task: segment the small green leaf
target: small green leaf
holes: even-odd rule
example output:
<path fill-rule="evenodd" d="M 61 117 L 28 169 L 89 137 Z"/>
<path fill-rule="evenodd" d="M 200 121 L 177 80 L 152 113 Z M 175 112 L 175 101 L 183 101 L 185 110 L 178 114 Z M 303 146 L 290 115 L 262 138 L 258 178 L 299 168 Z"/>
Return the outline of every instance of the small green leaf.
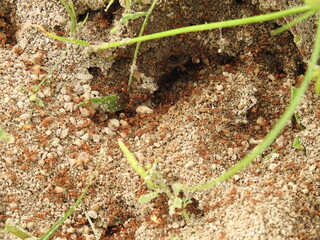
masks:
<path fill-rule="evenodd" d="M 60 41 L 65 42 L 81 45 L 86 46 L 90 46 L 90 43 L 86 41 L 72 39 L 67 37 L 62 37 L 57 35 L 53 33 L 47 32 L 45 32 L 46 35 L 50 37 Z"/>
<path fill-rule="evenodd" d="M 177 197 L 174 199 L 173 205 L 171 205 L 175 208 L 181 209 L 182 207 L 183 200 L 181 198 Z"/>
<path fill-rule="evenodd" d="M 116 93 L 115 95 L 105 96 L 100 97 L 96 98 L 92 98 L 83 102 L 79 104 L 81 106 L 90 103 L 99 103 L 106 106 L 108 112 L 116 112 L 122 109 L 118 101 L 119 101 L 119 97 Z"/>
<path fill-rule="evenodd" d="M 172 185 L 172 189 L 173 189 L 174 196 L 178 196 L 183 187 L 183 185 L 179 183 L 176 183 Z"/>
<path fill-rule="evenodd" d="M 301 144 L 299 137 L 296 137 L 293 142 L 293 147 L 299 150 L 305 150 L 304 146 Z"/>
<path fill-rule="evenodd" d="M 295 119 L 297 124 L 301 130 L 305 130 L 307 128 L 302 124 L 301 124 L 300 120 L 300 116 L 296 113 L 295 112 L 294 117 Z"/>
<path fill-rule="evenodd" d="M 35 94 L 32 94 L 29 96 L 29 100 L 33 102 L 36 101 L 37 97 Z"/>
<path fill-rule="evenodd" d="M 157 197 L 158 197 L 159 193 L 155 192 L 150 192 L 152 193 L 145 194 L 140 196 L 138 201 L 140 202 L 138 203 L 144 203 L 148 202 Z"/>
<path fill-rule="evenodd" d="M 133 14 L 127 14 L 123 15 L 123 16 L 120 20 L 120 21 L 116 26 L 111 29 L 110 34 L 113 34 L 119 29 L 120 25 L 121 25 L 131 20 L 134 20 L 139 18 L 142 17 L 146 16 L 149 13 L 147 12 L 137 12 Z"/>
<path fill-rule="evenodd" d="M 147 15 L 147 12 L 137 12 L 133 14 L 125 14 L 120 21 L 121 24 L 123 24 L 131 20 L 134 20 Z"/>
<path fill-rule="evenodd" d="M 38 106 L 43 107 L 45 106 L 43 101 L 35 94 L 31 94 L 29 97 L 29 99 L 31 102 L 35 102 Z"/>
<path fill-rule="evenodd" d="M 7 141 L 5 142 L 10 141 L 11 137 L 10 139 L 10 136 L 6 135 L 4 130 L 1 128 L 0 129 L 0 141 Z"/>
<path fill-rule="evenodd" d="M 5 225 L 5 230 L 6 230 L 11 233 L 17 237 L 21 239 L 26 239 L 32 237 L 34 237 L 28 233 L 21 228 L 17 226 L 15 226 Z"/>

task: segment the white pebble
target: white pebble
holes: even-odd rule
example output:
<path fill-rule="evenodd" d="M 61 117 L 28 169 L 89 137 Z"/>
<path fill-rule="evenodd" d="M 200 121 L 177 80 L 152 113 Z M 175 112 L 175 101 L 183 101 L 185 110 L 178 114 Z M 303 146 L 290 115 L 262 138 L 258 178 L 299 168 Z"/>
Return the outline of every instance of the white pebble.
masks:
<path fill-rule="evenodd" d="M 65 128 L 67 129 L 63 129 L 61 132 L 60 137 L 61 138 L 63 139 L 67 137 L 69 132 L 69 128 Z"/>
<path fill-rule="evenodd" d="M 67 93 L 67 89 L 64 87 L 62 87 L 60 91 L 61 94 L 65 95 Z"/>
<path fill-rule="evenodd" d="M 227 151 L 228 156 L 232 156 L 233 154 L 233 148 L 228 148 Z"/>
<path fill-rule="evenodd" d="M 71 97 L 68 95 L 64 95 L 63 98 L 65 102 L 71 102 Z"/>
<path fill-rule="evenodd" d="M 124 120 L 120 120 L 121 127 L 122 126 L 128 126 L 128 122 Z"/>
<path fill-rule="evenodd" d="M 142 114 L 152 114 L 154 111 L 150 108 L 146 106 L 142 105 L 140 107 L 139 105 L 136 109 L 136 112 Z"/>
<path fill-rule="evenodd" d="M 46 87 L 42 90 L 45 97 L 50 97 L 51 95 L 51 88 L 50 87 Z"/>
<path fill-rule="evenodd" d="M 90 112 L 85 108 L 80 107 L 80 109 L 79 109 L 82 116 L 85 117 L 89 117 L 90 116 Z"/>
<path fill-rule="evenodd" d="M 89 213 L 88 214 L 90 218 L 95 219 L 98 217 L 97 213 L 95 211 L 91 210 L 87 212 Z"/>
<path fill-rule="evenodd" d="M 67 102 L 65 103 L 64 104 L 64 109 L 69 112 L 73 112 L 74 104 L 73 102 Z"/>
<path fill-rule="evenodd" d="M 22 101 L 18 101 L 17 104 L 17 105 L 20 109 L 24 108 L 24 103 Z"/>
<path fill-rule="evenodd" d="M 274 171 L 277 167 L 278 165 L 273 163 L 269 165 L 269 169 L 272 171 Z"/>
<path fill-rule="evenodd" d="M 69 120 L 75 127 L 76 125 L 76 121 L 75 117 L 70 117 Z"/>
<path fill-rule="evenodd" d="M 82 140 L 78 138 L 76 140 L 75 138 L 74 145 L 79 146 L 81 146 L 83 144 L 83 140 Z"/>
<path fill-rule="evenodd" d="M 26 120 L 30 118 L 30 114 L 28 113 L 24 113 L 26 114 L 21 114 L 20 117 L 21 120 Z"/>
<path fill-rule="evenodd" d="M 217 84 L 216 89 L 219 91 L 223 90 L 223 85 L 218 85 Z"/>
<path fill-rule="evenodd" d="M 192 167 L 196 164 L 192 161 L 189 161 L 186 165 L 185 163 L 185 168 L 187 168 L 187 169 Z"/>
<path fill-rule="evenodd" d="M 89 133 L 85 133 L 81 138 L 82 140 L 87 141 L 91 138 L 90 137 Z"/>
<path fill-rule="evenodd" d="M 172 228 L 176 229 L 179 228 L 179 224 L 177 222 L 173 222 L 175 223 L 172 223 Z"/>
<path fill-rule="evenodd" d="M 84 90 L 82 86 L 78 84 L 76 85 L 75 86 L 73 90 L 74 92 L 75 93 L 79 95 L 83 94 L 84 92 Z"/>
<path fill-rule="evenodd" d="M 84 87 L 83 88 L 84 92 L 91 92 L 91 86 L 87 84 L 82 86 Z"/>
<path fill-rule="evenodd" d="M 106 134 L 111 136 L 115 135 L 115 133 L 107 127 L 105 129 Z"/>
<path fill-rule="evenodd" d="M 65 189 L 61 187 L 57 186 L 54 191 L 57 193 L 61 193 L 65 191 Z"/>
<path fill-rule="evenodd" d="M 55 147 L 59 145 L 60 139 L 58 138 L 53 138 L 51 144 L 51 145 Z"/>
<path fill-rule="evenodd" d="M 93 142 L 97 143 L 101 140 L 101 136 L 97 134 L 93 134 L 92 138 L 93 140 Z"/>
<path fill-rule="evenodd" d="M 118 119 L 110 119 L 109 123 L 108 124 L 108 128 L 112 131 L 116 130 L 120 125 L 120 123 Z"/>

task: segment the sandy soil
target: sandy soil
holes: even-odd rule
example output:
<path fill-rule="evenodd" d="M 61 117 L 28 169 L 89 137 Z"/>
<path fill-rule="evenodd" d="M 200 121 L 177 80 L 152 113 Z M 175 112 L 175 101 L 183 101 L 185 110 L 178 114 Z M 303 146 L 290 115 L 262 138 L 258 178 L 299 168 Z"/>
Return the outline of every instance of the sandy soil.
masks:
<path fill-rule="evenodd" d="M 0 142 L 1 157 L 0 166 L 0 225 L 15 223 L 39 238 L 70 208 L 80 195 L 98 163 L 100 150 L 105 149 L 98 176 L 81 205 L 57 232 L 53 239 L 95 239 L 84 213 L 86 209 L 103 239 L 320 239 L 320 99 L 310 87 L 297 112 L 306 128 L 303 132 L 294 120 L 290 122 L 272 146 L 252 164 L 228 181 L 210 190 L 187 195 L 194 202 L 186 209 L 192 220 L 188 223 L 179 215 L 169 216 L 166 196 L 161 196 L 149 203 L 139 204 L 137 198 L 148 191 L 136 173 L 132 170 L 118 147 L 117 139 L 121 138 L 143 165 L 157 160 L 159 169 L 169 185 L 176 182 L 191 185 L 204 182 L 219 175 L 232 166 L 258 144 L 273 126 L 289 102 L 291 87 L 300 85 L 304 68 L 303 59 L 289 32 L 275 38 L 266 37 L 275 24 L 258 24 L 241 28 L 192 34 L 143 44 L 134 88 L 131 93 L 125 90 L 133 48 L 112 50 L 104 54 L 91 54 L 84 52 L 82 47 L 72 46 L 48 82 L 38 91 L 38 97 L 44 102 L 44 107 L 27 99 L 31 89 L 38 84 L 58 60 L 67 46 L 45 36 L 30 24 L 37 24 L 61 34 L 68 32 L 68 16 L 59 1 L 5 1 L 0 10 L 1 47 L 0 52 L 1 126 L 12 138 L 10 142 Z M 221 19 L 219 14 L 211 16 L 212 8 L 225 8 L 228 16 L 242 17 L 260 13 L 246 1 L 227 1 L 207 6 L 208 11 L 202 15 L 187 11 L 195 8 L 190 1 L 173 1 L 166 5 L 163 0 L 155 10 L 156 18 L 151 21 L 149 32 L 161 30 L 176 18 L 169 10 L 180 7 L 179 17 L 189 19 L 186 14 L 190 14 L 195 22 L 184 20 L 186 25 Z M 92 42 L 101 42 L 109 40 L 108 32 L 112 23 L 118 19 L 123 8 L 119 5 L 115 6 L 111 15 L 101 15 L 99 8 L 91 12 L 77 1 L 77 13 L 91 13 L 87 24 L 78 32 L 77 37 Z M 111 114 L 92 107 L 81 107 L 76 104 L 86 99 L 117 93 L 130 103 L 121 111 Z M 136 33 L 140 20 L 127 26 L 129 30 L 111 38 L 129 37 Z M 293 141 L 297 136 L 306 150 L 298 150 L 292 147 Z M 137 106 L 146 106 L 153 113 L 136 113 Z M 17 239 L 8 233 L 1 233 L 0 239 Z M 177 27 L 178 20 L 169 27 Z M 161 21 L 164 12 L 167 16 Z"/>

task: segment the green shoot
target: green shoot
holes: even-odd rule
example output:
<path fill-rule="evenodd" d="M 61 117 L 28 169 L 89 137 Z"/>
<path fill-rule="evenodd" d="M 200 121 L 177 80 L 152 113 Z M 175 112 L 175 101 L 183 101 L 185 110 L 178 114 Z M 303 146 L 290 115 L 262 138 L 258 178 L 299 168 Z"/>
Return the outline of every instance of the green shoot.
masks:
<path fill-rule="evenodd" d="M 114 2 L 116 0 L 110 0 L 108 3 L 108 4 L 105 9 L 104 11 L 107 12 L 108 10 Z"/>
<path fill-rule="evenodd" d="M 142 195 L 139 199 L 139 203 L 146 203 L 157 197 L 162 193 L 164 193 L 168 196 L 169 200 L 168 202 L 170 215 L 174 214 L 176 209 L 181 209 L 181 213 L 187 222 L 190 220 L 188 215 L 185 210 L 185 207 L 192 202 L 183 197 L 182 200 L 179 196 L 180 191 L 183 186 L 178 183 L 172 185 L 173 193 L 171 192 L 169 187 L 166 185 L 165 181 L 162 176 L 161 172 L 157 171 L 156 166 L 156 162 L 146 171 L 139 163 L 134 156 L 120 139 L 118 143 L 122 151 L 126 157 L 131 166 L 140 176 L 145 182 L 148 188 L 149 188 L 155 191 Z"/>
<path fill-rule="evenodd" d="M 293 114 L 293 115 L 295 119 L 297 125 L 298 125 L 301 130 L 305 130 L 307 128 L 302 124 L 301 124 L 300 120 L 300 116 L 296 113 Z M 293 87 L 291 89 L 291 102 L 294 99 L 297 91 L 297 88 Z"/>
<path fill-rule="evenodd" d="M 129 21 L 131 20 L 135 20 L 141 17 L 143 17 L 147 15 L 147 12 L 137 12 L 133 14 L 124 14 L 120 21 L 119 22 L 115 27 L 111 29 L 110 34 L 115 34 L 116 32 L 122 24 L 124 24 Z"/>
<path fill-rule="evenodd" d="M 131 6 L 132 0 L 125 0 L 126 5 L 125 3 L 126 12 L 130 12 L 130 8 Z"/>
<path fill-rule="evenodd" d="M 95 240 L 99 240 L 101 236 L 101 232 L 100 234 L 95 228 L 94 224 L 91 219 L 87 212 L 88 211 L 84 211 L 86 217 L 91 227 L 95 237 Z"/>
<path fill-rule="evenodd" d="M 132 63 L 132 65 L 128 82 L 128 86 L 129 88 L 131 84 L 133 79 L 134 68 L 135 68 L 138 55 L 141 44 L 141 42 L 138 42 L 136 46 Z M 146 14 L 146 16 L 140 30 L 139 37 L 143 36 L 145 29 L 147 25 L 147 23 L 152 12 L 157 2 L 157 0 L 154 0 L 152 4 L 148 10 Z"/>
<path fill-rule="evenodd" d="M 6 135 L 4 130 L 0 127 L 0 141 L 6 141 L 6 142 L 10 141 L 11 137 L 10 139 L 10 136 Z"/>
<path fill-rule="evenodd" d="M 126 157 L 131 166 L 140 176 L 145 182 L 151 186 L 153 186 L 155 185 L 152 180 L 150 180 L 146 179 L 147 175 L 147 173 L 144 169 L 139 163 L 134 156 L 125 145 L 121 140 L 118 140 L 118 143 L 122 151 Z"/>
<path fill-rule="evenodd" d="M 304 146 L 301 144 L 300 139 L 301 138 L 298 137 L 294 138 L 293 145 L 294 148 L 300 150 L 305 150 Z"/>
<path fill-rule="evenodd" d="M 274 36 L 288 30 L 292 27 L 300 22 L 305 20 L 306 19 L 310 17 L 318 11 L 316 10 L 311 10 L 305 13 L 301 16 L 288 23 L 287 24 L 282 26 L 275 30 L 274 29 L 271 33 L 271 36 Z"/>
<path fill-rule="evenodd" d="M 24 230 L 18 226 L 12 225 L 8 225 L 6 224 L 3 229 L 0 229 L 0 231 L 7 231 L 19 238 L 22 239 L 27 239 L 33 237 L 35 237 L 28 233 Z"/>
<path fill-rule="evenodd" d="M 71 38 L 76 29 L 77 23 L 76 15 L 74 6 L 72 0 L 69 1 L 69 4 L 66 3 L 65 0 L 60 0 L 60 1 L 65 8 L 68 13 L 69 16 L 71 20 L 70 35 Z"/>
<path fill-rule="evenodd" d="M 43 107 L 45 106 L 44 103 L 41 98 L 40 98 L 35 94 L 31 94 L 30 96 L 29 94 L 29 99 L 31 102 L 35 102 L 38 106 Z"/>

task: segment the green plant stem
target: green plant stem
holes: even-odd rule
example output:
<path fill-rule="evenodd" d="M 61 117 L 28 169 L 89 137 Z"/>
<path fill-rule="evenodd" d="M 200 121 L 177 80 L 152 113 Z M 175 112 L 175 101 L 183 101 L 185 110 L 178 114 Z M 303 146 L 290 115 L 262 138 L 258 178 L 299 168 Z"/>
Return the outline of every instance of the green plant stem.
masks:
<path fill-rule="evenodd" d="M 55 71 L 58 66 L 62 61 L 64 59 L 70 48 L 70 46 L 67 46 L 67 49 L 63 51 L 63 52 L 60 56 L 58 60 L 46 75 L 42 81 L 36 86 L 33 88 L 33 92 L 37 92 L 46 82 L 51 76 L 54 71 Z"/>
<path fill-rule="evenodd" d="M 186 33 L 202 31 L 215 29 L 220 28 L 232 27 L 261 22 L 264 22 L 281 18 L 287 16 L 305 12 L 314 9 L 310 6 L 306 5 L 305 6 L 301 6 L 294 8 L 277 12 L 256 16 L 240 19 L 231 20 L 219 22 L 205 24 L 193 26 L 184 27 L 170 30 L 143 36 L 121 41 L 104 44 L 93 46 L 93 49 L 100 51 L 110 48 L 125 45 L 162 38 Z"/>
<path fill-rule="evenodd" d="M 141 37 L 144 33 L 145 29 L 147 25 L 147 23 L 152 12 L 157 2 L 157 0 L 154 0 L 152 4 L 149 9 L 148 8 L 147 14 L 143 22 L 142 26 L 140 30 L 139 37 Z M 141 42 L 138 42 L 136 46 L 132 63 L 132 66 L 136 66 L 136 63 L 139 51 L 141 44 Z M 128 83 L 128 88 L 130 88 L 131 82 L 132 84 L 133 76 L 133 69 L 131 69 L 129 78 Z"/>
<path fill-rule="evenodd" d="M 77 23 L 75 10 L 74 7 L 72 0 L 69 1 L 69 5 L 64 1 L 66 0 L 60 0 L 61 3 L 65 8 L 68 13 L 69 16 L 71 20 L 70 35 L 70 37 L 72 37 L 74 32 L 75 32 Z"/>
<path fill-rule="evenodd" d="M 232 167 L 225 173 L 213 180 L 211 180 L 205 183 L 190 187 L 183 187 L 182 190 L 192 192 L 205 190 L 215 186 L 216 185 L 231 178 L 232 176 L 244 168 L 248 165 L 259 155 L 267 148 L 271 145 L 278 135 L 286 125 L 289 120 L 296 109 L 296 108 L 304 95 L 313 77 L 314 70 L 316 65 L 319 58 L 320 48 L 320 19 L 318 19 L 318 25 L 316 35 L 316 39 L 313 52 L 311 58 L 309 65 L 304 78 L 300 86 L 295 93 L 295 97 L 291 101 L 285 112 L 278 121 L 274 127 L 259 145 L 254 148 L 249 154 Z"/>
<path fill-rule="evenodd" d="M 274 36 L 283 32 L 290 29 L 292 27 L 298 23 L 310 17 L 318 11 L 316 10 L 311 10 L 305 13 L 301 16 L 278 28 L 271 32 L 271 36 Z"/>

